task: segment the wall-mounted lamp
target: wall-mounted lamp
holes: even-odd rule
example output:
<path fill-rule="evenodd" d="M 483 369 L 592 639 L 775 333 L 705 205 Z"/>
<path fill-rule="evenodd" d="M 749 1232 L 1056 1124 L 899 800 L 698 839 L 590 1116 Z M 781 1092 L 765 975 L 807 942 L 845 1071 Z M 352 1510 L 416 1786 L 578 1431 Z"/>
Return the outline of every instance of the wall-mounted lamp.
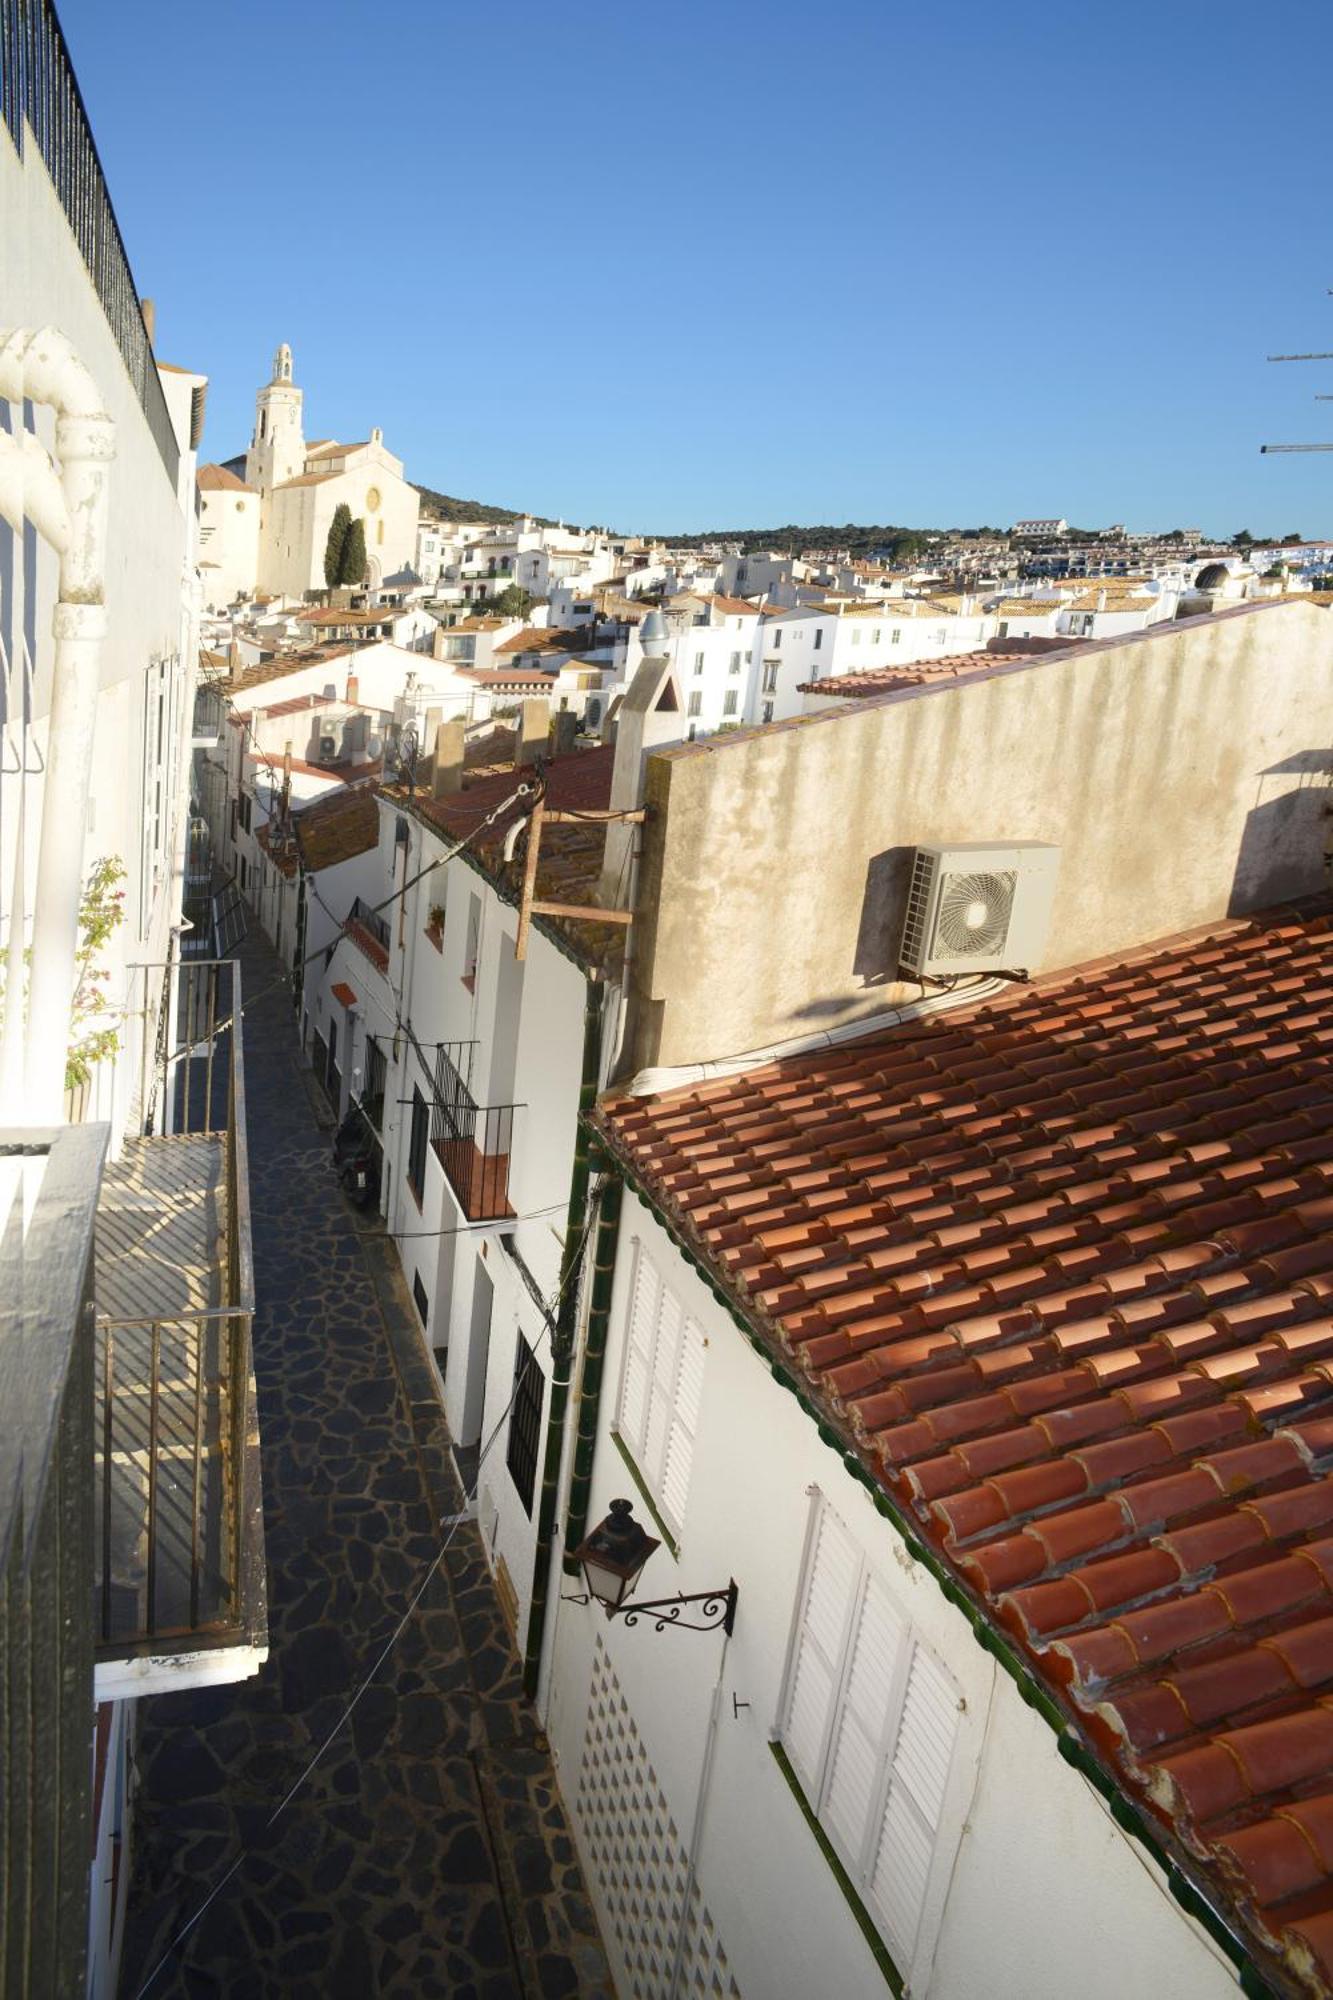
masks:
<path fill-rule="evenodd" d="M 721 1628 L 732 1633 L 739 1587 L 733 1579 L 722 1589 L 654 1601 L 629 1602 L 634 1585 L 651 1554 L 662 1545 L 633 1518 L 631 1501 L 615 1498 L 606 1517 L 573 1552 L 574 1559 L 582 1566 L 589 1594 L 565 1600 L 584 1604 L 596 1598 L 609 1618 L 622 1615 L 628 1627 L 644 1616 L 651 1617 L 658 1632 L 670 1626 L 699 1631 Z M 698 1622 L 681 1618 L 681 1608 L 692 1605 L 702 1607 Z"/>

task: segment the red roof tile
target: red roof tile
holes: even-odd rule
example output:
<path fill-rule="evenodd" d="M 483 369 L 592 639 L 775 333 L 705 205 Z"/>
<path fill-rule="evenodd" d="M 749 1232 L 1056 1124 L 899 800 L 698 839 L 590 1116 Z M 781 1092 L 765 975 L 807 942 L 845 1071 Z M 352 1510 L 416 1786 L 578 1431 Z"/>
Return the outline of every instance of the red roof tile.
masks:
<path fill-rule="evenodd" d="M 604 1136 L 759 1332 L 805 1373 L 815 1400 L 989 1617 L 1016 1635 L 1076 1725 L 1254 1942 L 1302 1991 L 1333 1993 L 1333 1185 L 1333 1045 L 1324 995 L 1333 984 L 1333 898 L 1020 990 L 973 1012 L 955 1011 L 655 1099 L 610 1099 L 596 1116 Z"/>

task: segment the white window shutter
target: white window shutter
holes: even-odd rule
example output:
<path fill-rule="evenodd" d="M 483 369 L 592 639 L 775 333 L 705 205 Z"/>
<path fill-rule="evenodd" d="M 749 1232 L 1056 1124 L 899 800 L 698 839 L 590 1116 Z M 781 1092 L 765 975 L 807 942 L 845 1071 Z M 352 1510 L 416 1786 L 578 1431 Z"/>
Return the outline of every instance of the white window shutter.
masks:
<path fill-rule="evenodd" d="M 910 1642 L 906 1626 L 877 1580 L 867 1572 L 863 1576 L 846 1658 L 846 1671 L 819 1811 L 829 1831 L 856 1871 L 864 1867 L 881 1793 L 890 1717 L 896 1706 L 905 1651 Z"/>
<path fill-rule="evenodd" d="M 679 1304 L 665 1286 L 659 1283 L 657 1290 L 657 1325 L 653 1351 L 642 1467 L 655 1493 L 661 1494 L 683 1315 Z"/>
<path fill-rule="evenodd" d="M 809 1554 L 805 1590 L 790 1672 L 782 1735 L 789 1758 L 812 1803 L 818 1799 L 848 1629 L 861 1565 L 859 1554 L 847 1530 L 827 1505 L 820 1505 Z"/>
<path fill-rule="evenodd" d="M 916 1944 L 940 1822 L 951 1756 L 958 1729 L 958 1694 L 936 1661 L 918 1644 L 913 1647 L 907 1686 L 893 1748 L 886 1805 L 867 1893 L 906 1963 Z"/>
<path fill-rule="evenodd" d="M 664 1512 L 678 1531 L 683 1525 L 694 1444 L 700 1409 L 705 1350 L 703 1331 L 693 1319 L 686 1316 L 680 1329 L 662 1475 L 661 1498 Z"/>
<path fill-rule="evenodd" d="M 653 1351 L 656 1333 L 659 1281 L 653 1266 L 643 1252 L 641 1245 L 636 1245 L 635 1260 L 628 1317 L 626 1356 L 618 1423 L 635 1455 L 642 1456 L 646 1431 L 649 1393 L 653 1366 Z"/>

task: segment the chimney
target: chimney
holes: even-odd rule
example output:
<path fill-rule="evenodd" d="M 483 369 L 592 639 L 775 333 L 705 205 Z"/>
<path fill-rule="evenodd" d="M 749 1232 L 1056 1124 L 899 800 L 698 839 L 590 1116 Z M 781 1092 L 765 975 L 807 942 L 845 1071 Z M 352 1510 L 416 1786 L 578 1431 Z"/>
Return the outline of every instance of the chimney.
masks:
<path fill-rule="evenodd" d="M 610 803 L 612 810 L 631 810 L 642 804 L 646 759 L 652 751 L 680 743 L 685 738 L 684 702 L 669 654 L 670 639 L 666 622 L 659 610 L 650 611 L 638 630 L 644 655 L 619 707 L 616 718 L 615 749 Z M 600 888 L 602 900 L 612 905 L 634 892 L 628 876 L 628 860 L 633 850 L 636 830 L 632 823 L 608 823 Z"/>
<path fill-rule="evenodd" d="M 574 752 L 578 730 L 578 718 L 572 710 L 561 710 L 554 716 L 552 727 L 552 747 L 554 755 L 561 756 Z"/>
<path fill-rule="evenodd" d="M 534 765 L 547 748 L 549 721 L 549 700 L 539 697 L 526 699 L 521 703 L 521 715 L 515 750 L 515 768 Z"/>
<path fill-rule="evenodd" d="M 345 701 L 348 705 L 355 707 L 359 702 L 359 683 L 357 675 L 350 671 L 347 676 Z"/>
<path fill-rule="evenodd" d="M 435 731 L 432 794 L 437 801 L 461 792 L 463 788 L 464 755 L 465 737 L 463 720 L 438 723 Z"/>
<path fill-rule="evenodd" d="M 239 678 L 243 670 L 243 664 L 239 642 L 234 638 L 229 642 L 227 655 L 228 667 L 228 680 L 233 681 Z"/>

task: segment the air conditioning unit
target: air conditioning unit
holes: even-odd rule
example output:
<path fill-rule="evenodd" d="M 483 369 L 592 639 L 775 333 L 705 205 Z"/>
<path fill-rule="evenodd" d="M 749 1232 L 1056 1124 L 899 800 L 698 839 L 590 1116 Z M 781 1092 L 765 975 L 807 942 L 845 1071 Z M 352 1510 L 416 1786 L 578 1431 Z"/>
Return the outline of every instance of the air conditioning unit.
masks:
<path fill-rule="evenodd" d="M 1028 970 L 1039 964 L 1049 922 L 1060 850 L 1057 846 L 1031 841 L 1004 843 L 956 843 L 920 846 L 915 854 L 899 953 L 900 970 L 919 980 L 1002 970 Z"/>

